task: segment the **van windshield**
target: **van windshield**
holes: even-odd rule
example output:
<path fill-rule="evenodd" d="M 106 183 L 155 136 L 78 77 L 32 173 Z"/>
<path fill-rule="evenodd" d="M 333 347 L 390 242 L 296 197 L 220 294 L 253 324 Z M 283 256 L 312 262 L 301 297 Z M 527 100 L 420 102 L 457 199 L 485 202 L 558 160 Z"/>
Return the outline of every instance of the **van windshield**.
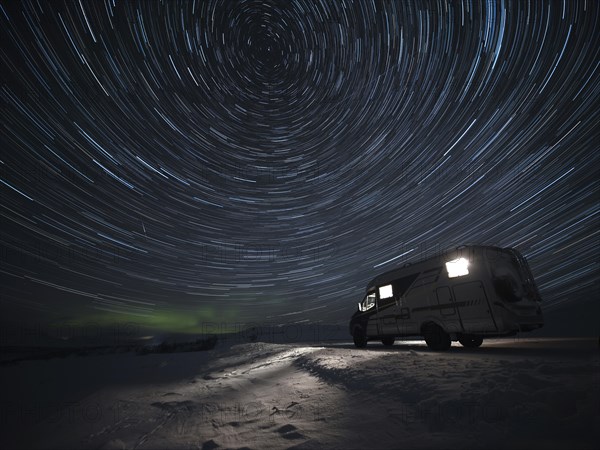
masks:
<path fill-rule="evenodd" d="M 374 292 L 367 294 L 361 303 L 359 303 L 359 310 L 362 311 L 366 311 L 374 307 L 375 306 L 376 296 L 375 292 Z"/>

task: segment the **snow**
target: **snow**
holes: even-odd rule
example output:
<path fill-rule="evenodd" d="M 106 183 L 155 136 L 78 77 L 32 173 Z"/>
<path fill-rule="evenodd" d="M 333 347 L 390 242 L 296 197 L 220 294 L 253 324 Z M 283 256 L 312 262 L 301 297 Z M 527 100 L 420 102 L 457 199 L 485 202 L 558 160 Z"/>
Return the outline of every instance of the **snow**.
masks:
<path fill-rule="evenodd" d="M 230 345 L 219 344 L 215 349 L 201 352 L 139 355 L 130 353 L 29 361 L 1 365 L 3 427 L 0 448 L 123 449 L 310 448 L 541 448 L 597 448 L 600 441 L 600 355 L 596 339 L 534 339 L 487 340 L 479 349 L 468 349 L 456 344 L 447 352 L 431 352 L 422 341 L 397 342 L 392 348 L 371 341 L 366 349 L 357 349 L 349 342 L 310 344 L 282 344 L 255 342 Z"/>

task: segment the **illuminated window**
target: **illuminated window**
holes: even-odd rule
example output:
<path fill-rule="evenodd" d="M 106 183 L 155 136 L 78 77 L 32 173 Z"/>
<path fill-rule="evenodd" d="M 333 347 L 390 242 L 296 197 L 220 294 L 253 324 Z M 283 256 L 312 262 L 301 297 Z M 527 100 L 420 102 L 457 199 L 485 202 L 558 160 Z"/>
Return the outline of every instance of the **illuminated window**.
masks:
<path fill-rule="evenodd" d="M 387 285 L 379 287 L 379 297 L 380 299 L 384 299 L 389 298 L 393 296 L 393 291 L 391 283 L 390 285 Z"/>
<path fill-rule="evenodd" d="M 467 259 L 463 258 L 459 258 L 454 260 L 446 262 L 446 266 L 448 273 L 448 277 L 450 278 L 468 275 L 469 273 L 468 267 L 469 263 Z"/>

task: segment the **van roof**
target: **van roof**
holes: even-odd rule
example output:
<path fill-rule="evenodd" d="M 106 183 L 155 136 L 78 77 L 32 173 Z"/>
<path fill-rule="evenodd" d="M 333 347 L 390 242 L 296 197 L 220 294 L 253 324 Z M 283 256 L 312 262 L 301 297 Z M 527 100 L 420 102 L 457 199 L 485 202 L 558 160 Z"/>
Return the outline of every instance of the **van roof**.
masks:
<path fill-rule="evenodd" d="M 397 267 L 386 272 L 379 274 L 370 281 L 367 286 L 367 291 L 380 284 L 389 282 L 401 277 L 408 275 L 417 271 L 421 272 L 429 267 L 434 268 L 454 257 L 458 257 L 462 252 L 473 251 L 480 251 L 483 249 L 491 249 L 497 251 L 506 251 L 502 247 L 473 244 L 450 248 L 414 262 L 404 264 L 403 266 Z"/>

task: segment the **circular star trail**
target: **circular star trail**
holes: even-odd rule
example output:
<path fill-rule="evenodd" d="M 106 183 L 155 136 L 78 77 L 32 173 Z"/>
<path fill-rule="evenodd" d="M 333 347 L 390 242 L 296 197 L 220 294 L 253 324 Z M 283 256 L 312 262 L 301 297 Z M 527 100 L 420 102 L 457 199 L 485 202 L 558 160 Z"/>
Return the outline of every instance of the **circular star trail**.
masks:
<path fill-rule="evenodd" d="M 252 1 L 128 2 L 106 1 L 1 2 L 2 81 L 2 310 L 14 316 L 38 315 L 55 320 L 137 320 L 167 329 L 192 329 L 204 321 L 288 323 L 319 320 L 346 323 L 368 280 L 386 269 L 465 242 L 520 248 L 530 262 L 546 308 L 581 301 L 597 293 L 600 7 L 593 1 L 534 2 Z"/>

